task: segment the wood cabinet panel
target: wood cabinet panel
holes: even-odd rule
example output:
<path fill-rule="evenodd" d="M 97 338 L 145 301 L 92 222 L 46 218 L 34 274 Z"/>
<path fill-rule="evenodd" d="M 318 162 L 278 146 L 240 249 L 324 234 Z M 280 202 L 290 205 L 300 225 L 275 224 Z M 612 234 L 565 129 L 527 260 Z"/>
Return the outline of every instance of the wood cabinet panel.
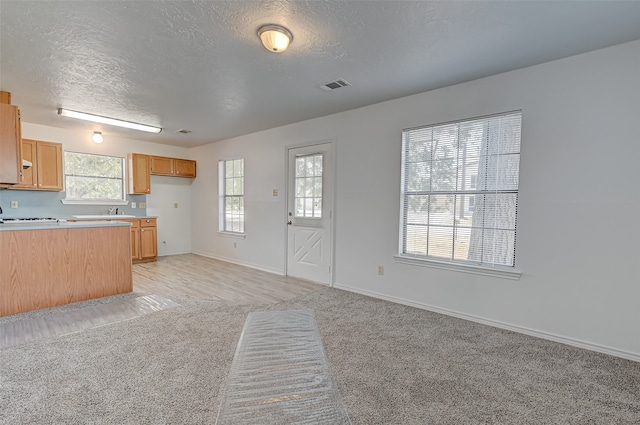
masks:
<path fill-rule="evenodd" d="M 128 222 L 131 224 L 131 233 L 130 237 L 131 241 L 131 253 L 132 261 L 139 258 L 139 220 L 137 219 L 118 220 Z"/>
<path fill-rule="evenodd" d="M 37 177 L 36 154 L 37 149 L 35 140 L 23 139 L 22 142 L 22 158 L 32 163 L 33 165 L 23 170 L 23 177 L 21 182 L 13 187 L 16 188 L 37 189 Z"/>
<path fill-rule="evenodd" d="M 156 259 L 157 255 L 157 234 L 156 227 L 140 227 L 140 259 L 145 260 Z"/>
<path fill-rule="evenodd" d="M 151 175 L 160 175 L 178 177 L 187 177 L 191 178 L 196 177 L 196 161 L 192 160 L 158 156 L 151 156 Z"/>
<path fill-rule="evenodd" d="M 175 159 L 175 175 L 181 177 L 196 177 L 196 161 L 190 160 L 179 159 Z"/>
<path fill-rule="evenodd" d="M 157 222 L 155 218 L 142 218 L 144 219 L 140 219 L 140 226 L 143 227 L 157 227 Z"/>
<path fill-rule="evenodd" d="M 127 222 L 131 224 L 130 231 L 131 255 L 131 259 L 133 263 L 149 262 L 157 260 L 157 218 L 141 218 L 139 219 L 118 219 L 118 221 Z"/>
<path fill-rule="evenodd" d="M 38 141 L 36 153 L 37 155 L 37 173 L 38 189 L 44 190 L 63 191 L 63 171 L 62 144 L 56 143 Z"/>
<path fill-rule="evenodd" d="M 174 159 L 172 158 L 157 156 L 151 156 L 151 174 L 156 175 L 163 175 L 172 176 L 174 173 Z"/>
<path fill-rule="evenodd" d="M 0 316 L 8 315 L 132 291 L 132 274 L 129 239 L 130 228 L 123 226 L 71 228 L 5 231 L 0 232 L 0 274 Z"/>
<path fill-rule="evenodd" d="M 132 261 L 134 261 L 140 259 L 140 228 L 138 227 L 132 227 L 131 229 L 131 233 Z"/>
<path fill-rule="evenodd" d="M 10 92 L 0 91 L 0 103 L 5 104 L 11 104 L 11 94 Z"/>
<path fill-rule="evenodd" d="M 119 220 L 131 223 L 131 241 L 132 261 L 136 263 L 154 261 L 157 259 L 157 219 L 153 218 L 143 218 L 141 219 L 133 219 Z"/>
<path fill-rule="evenodd" d="M 64 178 L 62 151 L 62 144 L 58 143 L 27 139 L 23 139 L 22 144 L 23 158 L 32 163 L 32 166 L 23 170 L 23 177 L 22 182 L 12 187 L 13 189 L 32 190 L 62 191 Z"/>
<path fill-rule="evenodd" d="M 150 193 L 150 176 L 155 175 L 192 178 L 196 177 L 196 161 L 169 157 L 132 153 L 127 155 L 128 161 L 128 168 L 129 194 L 146 194 Z"/>
<path fill-rule="evenodd" d="M 129 194 L 150 194 L 151 157 L 148 155 L 132 153 L 127 155 L 129 168 L 128 172 Z"/>
<path fill-rule="evenodd" d="M 6 184 L 13 185 L 21 182 L 22 170 L 22 154 L 21 133 L 20 114 L 17 106 L 0 103 L 0 184 Z"/>

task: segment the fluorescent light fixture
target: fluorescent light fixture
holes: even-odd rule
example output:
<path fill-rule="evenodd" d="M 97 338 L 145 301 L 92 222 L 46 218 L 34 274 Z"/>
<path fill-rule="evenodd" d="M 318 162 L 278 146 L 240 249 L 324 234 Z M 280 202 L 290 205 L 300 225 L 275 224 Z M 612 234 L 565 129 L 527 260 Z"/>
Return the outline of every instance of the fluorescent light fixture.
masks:
<path fill-rule="evenodd" d="M 121 127 L 154 133 L 161 133 L 162 128 L 135 123 L 91 114 L 69 110 L 63 108 L 59 108 L 57 113 L 61 116 L 74 118 L 94 122 Z"/>
<path fill-rule="evenodd" d="M 104 140 L 104 138 L 101 132 L 95 131 L 94 132 L 92 136 L 92 139 L 94 143 L 99 144 L 103 142 Z"/>
<path fill-rule="evenodd" d="M 290 43 L 293 39 L 292 33 L 287 29 L 278 25 L 271 24 L 263 26 L 258 29 L 258 35 L 266 49 L 272 52 L 280 53 L 285 51 Z"/>

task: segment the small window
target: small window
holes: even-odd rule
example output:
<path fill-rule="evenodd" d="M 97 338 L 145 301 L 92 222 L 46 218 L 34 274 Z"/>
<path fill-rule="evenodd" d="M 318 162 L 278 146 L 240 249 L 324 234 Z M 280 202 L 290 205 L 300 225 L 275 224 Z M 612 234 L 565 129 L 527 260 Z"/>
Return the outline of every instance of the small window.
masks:
<path fill-rule="evenodd" d="M 244 160 L 242 159 L 219 160 L 219 188 L 220 204 L 219 218 L 220 216 L 219 229 L 222 232 L 239 233 L 244 233 Z"/>
<path fill-rule="evenodd" d="M 66 196 L 65 201 L 100 204 L 107 204 L 115 202 L 126 202 L 124 182 L 124 158 L 111 156 L 72 152 L 65 152 L 65 180 Z"/>
<path fill-rule="evenodd" d="M 296 157 L 295 162 L 295 218 L 309 218 L 318 219 L 322 218 L 322 188 L 323 156 L 320 152 L 316 154 L 306 155 Z"/>
<path fill-rule="evenodd" d="M 400 255 L 421 258 L 460 262 L 483 266 L 515 266 L 516 217 L 518 197 L 521 130 L 521 111 L 494 116 L 411 129 L 403 131 L 401 221 Z"/>

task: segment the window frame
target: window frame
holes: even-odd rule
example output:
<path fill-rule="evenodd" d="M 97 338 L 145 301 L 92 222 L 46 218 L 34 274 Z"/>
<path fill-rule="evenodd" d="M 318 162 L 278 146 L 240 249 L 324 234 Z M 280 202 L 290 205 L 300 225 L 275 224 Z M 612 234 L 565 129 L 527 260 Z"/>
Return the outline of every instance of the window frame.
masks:
<path fill-rule="evenodd" d="M 128 205 L 126 182 L 126 163 L 125 158 L 115 155 L 98 154 L 86 152 L 70 151 L 65 150 L 63 154 L 64 159 L 65 159 L 63 168 L 65 187 L 65 198 L 61 199 L 61 203 L 73 205 Z M 67 177 L 74 175 L 67 173 L 67 162 L 66 158 L 67 154 L 87 155 L 117 159 L 121 160 L 121 177 L 114 180 L 121 180 L 122 193 L 120 199 L 83 199 L 69 198 L 67 197 L 70 191 L 69 188 L 74 186 L 68 183 Z M 106 178 L 103 176 L 96 175 L 93 177 L 102 178 Z M 86 178 L 91 176 L 82 176 Z"/>
<path fill-rule="evenodd" d="M 427 251 L 423 254 L 406 253 L 407 212 L 408 192 L 412 192 L 405 187 L 408 167 L 405 156 L 406 156 L 405 136 L 409 132 L 417 130 L 426 130 L 433 128 L 466 124 L 478 121 L 484 121 L 516 114 L 520 116 L 520 125 L 522 126 L 522 111 L 517 110 L 507 112 L 471 118 L 404 129 L 402 133 L 401 175 L 399 237 L 398 254 L 394 256 L 395 261 L 399 263 L 443 269 L 517 280 L 523 273 L 515 267 L 515 221 L 513 229 L 514 234 L 513 239 L 514 248 L 513 266 L 456 259 L 454 255 L 450 258 L 444 258 L 426 255 Z M 456 180 L 455 189 L 443 192 L 456 196 L 472 194 L 476 196 L 481 193 L 485 194 L 492 194 L 498 192 L 487 190 L 481 191 L 476 180 L 476 185 L 469 190 L 460 189 Z M 431 189 L 427 191 L 430 196 L 438 195 L 444 193 L 437 190 Z M 515 189 L 516 199 L 519 193 L 520 183 L 519 178 Z M 518 148 L 518 173 L 519 175 L 520 148 Z M 520 126 L 520 146 L 522 139 L 522 128 Z M 456 144 L 457 146 L 460 136 L 456 135 Z M 454 240 L 457 226 L 454 224 Z M 459 171 L 456 161 L 456 175 Z M 515 215 L 517 220 L 517 202 Z M 433 156 L 429 161 L 435 161 Z M 430 223 L 426 224 L 428 230 Z M 460 148 L 456 146 L 456 152 Z"/>
<path fill-rule="evenodd" d="M 246 223 L 245 204 L 244 206 L 245 194 L 245 177 L 244 158 L 240 157 L 236 157 L 234 158 L 222 159 L 218 161 L 218 177 L 219 219 L 218 234 L 229 237 L 241 238 L 245 238 Z M 242 195 L 228 195 L 226 189 L 226 181 L 227 183 L 226 171 L 228 164 L 232 163 L 235 161 L 242 161 L 242 176 L 238 177 L 242 178 Z M 242 214 L 239 215 L 242 216 L 241 231 L 230 230 L 226 228 L 227 218 L 227 198 L 240 198 L 242 206 Z M 231 178 L 235 180 L 238 176 L 232 176 Z"/>

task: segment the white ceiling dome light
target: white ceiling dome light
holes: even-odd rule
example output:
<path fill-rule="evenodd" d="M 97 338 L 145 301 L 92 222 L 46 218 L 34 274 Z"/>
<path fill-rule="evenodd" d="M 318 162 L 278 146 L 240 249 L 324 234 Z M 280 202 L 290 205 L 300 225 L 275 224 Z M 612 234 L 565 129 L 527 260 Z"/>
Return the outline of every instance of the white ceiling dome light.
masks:
<path fill-rule="evenodd" d="M 104 138 L 101 132 L 95 131 L 94 132 L 92 136 L 92 139 L 94 143 L 99 144 L 103 142 L 104 140 Z"/>
<path fill-rule="evenodd" d="M 258 29 L 258 35 L 266 49 L 272 52 L 280 53 L 286 50 L 293 39 L 292 33 L 287 29 L 281 26 L 273 24 L 269 24 L 263 26 Z"/>

